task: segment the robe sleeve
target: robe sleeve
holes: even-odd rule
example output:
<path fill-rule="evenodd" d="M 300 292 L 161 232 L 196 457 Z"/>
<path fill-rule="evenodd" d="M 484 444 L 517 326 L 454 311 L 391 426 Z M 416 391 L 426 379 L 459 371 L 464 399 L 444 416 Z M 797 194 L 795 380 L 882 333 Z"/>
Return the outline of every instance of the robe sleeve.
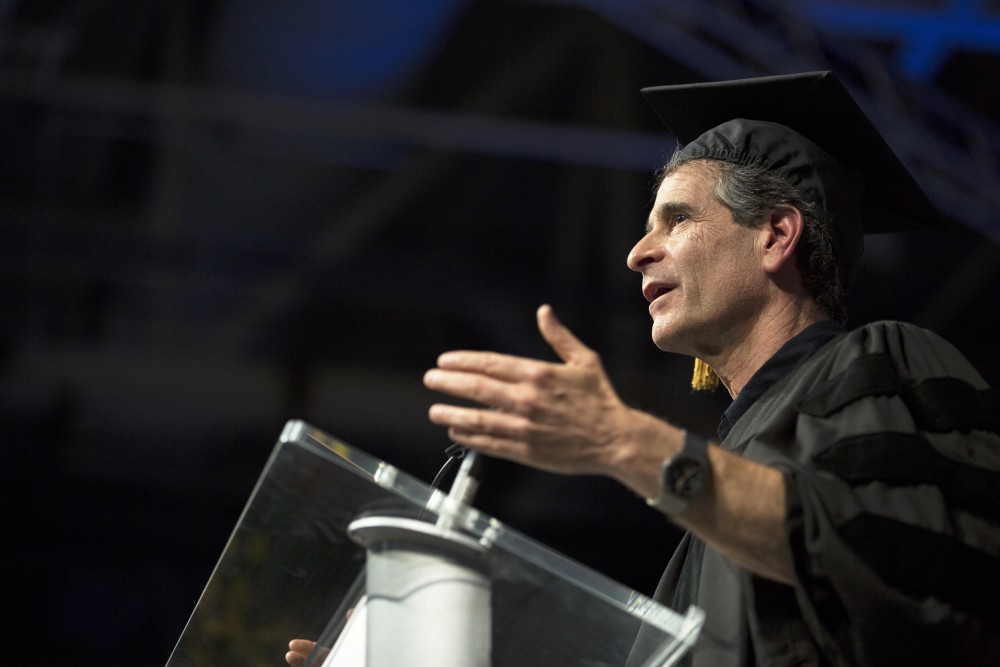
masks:
<path fill-rule="evenodd" d="M 786 534 L 797 577 L 794 594 L 802 621 L 821 651 L 836 664 L 1000 664 L 1000 400 L 953 347 L 929 332 L 899 324 L 883 323 L 866 327 L 842 345 L 815 383 L 796 398 L 793 444 L 767 462 L 783 471 L 786 488 Z"/>

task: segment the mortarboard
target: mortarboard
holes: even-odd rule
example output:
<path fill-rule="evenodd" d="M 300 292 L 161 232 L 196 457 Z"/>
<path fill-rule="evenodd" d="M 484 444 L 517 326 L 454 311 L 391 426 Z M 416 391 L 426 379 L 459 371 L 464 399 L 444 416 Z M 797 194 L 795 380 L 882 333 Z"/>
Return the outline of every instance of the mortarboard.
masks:
<path fill-rule="evenodd" d="M 845 287 L 856 275 L 863 248 L 863 234 L 945 228 L 945 222 L 926 194 L 833 72 L 825 71 L 737 80 L 651 87 L 641 91 L 688 156 L 712 158 L 743 164 L 757 163 L 786 178 L 827 212 L 831 220 L 835 255 Z"/>

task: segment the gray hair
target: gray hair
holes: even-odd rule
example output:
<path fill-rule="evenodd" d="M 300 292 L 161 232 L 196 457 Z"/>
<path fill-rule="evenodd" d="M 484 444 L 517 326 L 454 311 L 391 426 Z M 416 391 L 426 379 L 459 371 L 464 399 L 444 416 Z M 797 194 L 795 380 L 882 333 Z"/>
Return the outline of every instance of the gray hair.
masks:
<path fill-rule="evenodd" d="M 843 299 L 845 292 L 833 249 L 830 217 L 813 202 L 805 199 L 797 189 L 782 177 L 769 171 L 758 163 L 738 164 L 716 159 L 686 157 L 676 152 L 657 174 L 656 185 L 657 189 L 665 178 L 682 165 L 695 160 L 709 164 L 716 176 L 715 195 L 718 201 L 731 211 L 736 223 L 745 227 L 756 227 L 769 214 L 782 206 L 793 206 L 801 212 L 805 223 L 803 233 L 796 250 L 796 263 L 809 293 L 819 306 L 831 317 L 843 322 L 847 320 L 846 309 Z"/>

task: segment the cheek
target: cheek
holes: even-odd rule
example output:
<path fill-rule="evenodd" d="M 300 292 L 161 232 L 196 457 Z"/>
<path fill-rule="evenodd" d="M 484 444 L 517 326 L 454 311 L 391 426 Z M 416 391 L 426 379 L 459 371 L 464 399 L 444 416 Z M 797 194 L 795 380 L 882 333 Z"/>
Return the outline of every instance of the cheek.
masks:
<path fill-rule="evenodd" d="M 703 261 L 691 275 L 691 294 L 696 296 L 705 305 L 726 308 L 751 300 L 754 294 L 753 282 L 751 278 L 751 263 L 745 254 L 733 253 L 721 253 L 705 257 Z"/>
<path fill-rule="evenodd" d="M 758 287 L 754 279 L 755 278 L 754 267 L 756 266 L 752 258 L 744 254 L 741 261 L 734 261 L 730 263 L 730 288 L 734 295 L 738 297 L 740 301 L 752 301 L 756 296 L 758 291 Z"/>

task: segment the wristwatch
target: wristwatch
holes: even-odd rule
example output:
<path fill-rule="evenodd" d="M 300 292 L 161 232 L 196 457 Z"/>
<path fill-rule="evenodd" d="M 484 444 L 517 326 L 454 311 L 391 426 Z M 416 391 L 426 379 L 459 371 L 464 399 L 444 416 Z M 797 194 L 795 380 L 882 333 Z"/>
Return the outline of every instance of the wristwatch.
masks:
<path fill-rule="evenodd" d="M 708 441 L 700 436 L 683 430 L 683 447 L 679 453 L 665 460 L 660 466 L 660 497 L 656 499 L 648 499 L 647 504 L 670 516 L 678 514 L 688 507 L 701 493 L 707 486 L 711 476 L 711 470 L 708 459 Z"/>

